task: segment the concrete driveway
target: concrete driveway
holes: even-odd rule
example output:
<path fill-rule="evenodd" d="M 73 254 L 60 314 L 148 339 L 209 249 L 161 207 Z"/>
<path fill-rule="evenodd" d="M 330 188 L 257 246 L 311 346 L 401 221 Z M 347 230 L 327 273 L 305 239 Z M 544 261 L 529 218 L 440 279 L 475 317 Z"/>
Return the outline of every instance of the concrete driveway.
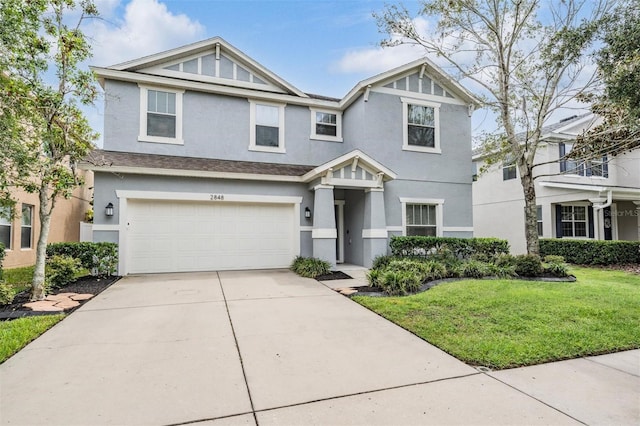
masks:
<path fill-rule="evenodd" d="M 137 425 L 208 424 L 212 425 L 377 424 L 637 424 L 640 419 L 638 404 L 640 392 L 640 351 L 631 351 L 605 361 L 573 360 L 590 363 L 585 366 L 553 364 L 492 373 L 479 372 L 313 280 L 300 278 L 288 271 L 262 271 L 153 275 L 125 277 L 0 366 L 0 423 L 4 425 Z M 598 366 L 599 375 L 594 378 L 585 372 L 591 364 Z M 589 401 L 576 401 L 589 391 Z M 576 390 L 578 397 L 571 399 L 570 391 Z M 553 385 L 560 380 L 564 388 Z"/>

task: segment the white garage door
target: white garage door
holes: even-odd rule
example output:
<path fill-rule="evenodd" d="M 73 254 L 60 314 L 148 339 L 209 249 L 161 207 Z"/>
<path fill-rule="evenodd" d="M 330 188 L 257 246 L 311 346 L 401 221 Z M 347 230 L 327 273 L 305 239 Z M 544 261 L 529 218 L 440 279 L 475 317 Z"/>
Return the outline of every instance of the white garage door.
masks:
<path fill-rule="evenodd" d="M 275 268 L 289 267 L 294 255 L 294 207 L 290 204 L 273 204 L 219 203 L 141 200 L 129 200 L 128 207 L 127 270 L 131 273 L 175 272 Z"/>

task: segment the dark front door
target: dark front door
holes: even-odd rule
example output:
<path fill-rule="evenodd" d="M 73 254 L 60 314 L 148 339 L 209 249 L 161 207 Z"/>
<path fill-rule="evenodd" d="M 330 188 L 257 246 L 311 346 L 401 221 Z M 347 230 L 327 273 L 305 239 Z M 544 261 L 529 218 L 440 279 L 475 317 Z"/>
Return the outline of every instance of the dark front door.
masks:
<path fill-rule="evenodd" d="M 611 215 L 611 207 L 606 207 L 603 209 L 604 217 L 604 239 L 607 240 L 612 240 L 613 234 L 613 219 Z"/>

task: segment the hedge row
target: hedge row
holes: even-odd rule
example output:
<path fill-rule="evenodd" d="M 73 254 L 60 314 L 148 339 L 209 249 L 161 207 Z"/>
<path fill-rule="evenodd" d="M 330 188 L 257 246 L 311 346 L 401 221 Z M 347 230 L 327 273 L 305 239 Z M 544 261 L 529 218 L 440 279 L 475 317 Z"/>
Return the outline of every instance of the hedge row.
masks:
<path fill-rule="evenodd" d="M 67 256 L 80 260 L 82 267 L 90 270 L 93 275 L 111 275 L 115 273 L 118 260 L 118 247 L 117 243 L 101 242 L 96 243 L 92 242 L 67 242 L 65 243 L 52 243 L 47 245 L 47 257 L 50 258 L 56 255 Z"/>
<path fill-rule="evenodd" d="M 444 247 L 451 251 L 460 259 L 467 259 L 474 255 L 484 256 L 492 258 L 500 254 L 509 254 L 509 243 L 505 240 L 494 238 L 464 238 L 442 237 L 416 236 L 392 236 L 390 243 L 391 252 L 395 256 L 414 256 L 425 257 L 440 250 Z"/>
<path fill-rule="evenodd" d="M 551 239 L 540 239 L 540 256 L 554 255 L 563 256 L 567 262 L 576 264 L 591 265 L 640 264 L 640 241 L 613 241 L 591 240 Z"/>

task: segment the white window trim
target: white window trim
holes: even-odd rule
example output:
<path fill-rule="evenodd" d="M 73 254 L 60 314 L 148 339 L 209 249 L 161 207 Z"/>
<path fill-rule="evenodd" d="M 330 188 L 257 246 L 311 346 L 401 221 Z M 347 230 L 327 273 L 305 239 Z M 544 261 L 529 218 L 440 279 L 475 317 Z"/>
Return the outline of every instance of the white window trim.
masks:
<path fill-rule="evenodd" d="M 585 221 L 576 221 L 572 219 L 571 221 L 563 221 L 561 218 L 561 222 L 570 222 L 573 224 L 572 227 L 573 236 L 564 236 L 561 238 L 574 239 L 579 239 L 590 240 L 589 233 L 589 209 L 588 211 L 589 203 L 573 202 L 575 203 L 561 203 L 561 207 L 567 207 L 571 206 L 573 208 L 577 207 L 581 207 L 585 208 Z M 585 223 L 585 227 L 586 235 L 584 236 L 575 236 L 575 222 Z M 594 225 L 595 228 L 595 222 Z"/>
<path fill-rule="evenodd" d="M 285 144 L 285 108 L 286 104 L 276 103 L 249 99 L 250 107 L 250 139 L 249 150 L 252 151 L 278 153 L 286 153 Z M 279 134 L 278 138 L 279 142 L 279 147 L 274 147 L 260 146 L 256 145 L 256 105 L 262 105 L 275 107 L 279 108 Z"/>
<path fill-rule="evenodd" d="M 28 251 L 33 250 L 34 246 L 34 212 L 35 206 L 30 204 L 23 203 L 21 207 L 20 233 L 20 247 L 21 251 Z M 22 232 L 24 228 L 30 228 L 30 236 L 29 247 L 22 247 Z M 25 207 L 29 207 L 30 216 L 30 220 L 31 224 L 27 226 L 22 223 L 23 211 Z"/>
<path fill-rule="evenodd" d="M 139 84 L 140 92 L 140 124 L 138 140 L 140 142 L 162 143 L 167 144 L 183 145 L 184 141 L 182 137 L 183 113 L 183 98 L 184 90 L 177 89 L 173 89 L 165 87 L 151 86 Z M 148 90 L 155 90 L 170 93 L 174 93 L 176 96 L 176 138 L 171 138 L 147 135 L 147 126 Z"/>
<path fill-rule="evenodd" d="M 310 139 L 315 140 L 327 141 L 334 142 L 343 142 L 342 131 L 342 112 L 334 110 L 311 108 L 310 106 L 311 126 L 311 130 Z M 316 133 L 316 113 L 326 113 L 336 115 L 336 136 L 324 135 L 320 135 Z"/>
<path fill-rule="evenodd" d="M 407 204 L 417 204 L 436 205 L 436 237 L 443 237 L 443 209 L 444 199 L 409 198 L 400 197 L 401 206 L 402 222 L 402 235 L 405 236 L 407 235 L 406 229 L 407 225 L 406 220 L 406 208 Z"/>
<path fill-rule="evenodd" d="M 9 246 L 5 246 L 5 252 L 11 251 L 12 250 L 12 246 L 15 226 L 14 225 L 14 221 L 11 217 L 7 219 L 7 218 L 2 217 L 1 219 L 6 220 L 7 223 L 1 223 L 0 226 L 8 226 L 9 228 Z"/>
<path fill-rule="evenodd" d="M 402 149 L 406 151 L 410 151 L 441 154 L 440 139 L 440 134 L 439 111 L 441 104 L 413 98 L 401 97 L 403 112 L 403 145 Z M 434 122 L 435 126 L 434 131 L 434 148 L 409 145 L 408 140 L 408 105 L 428 106 L 434 109 Z"/>

